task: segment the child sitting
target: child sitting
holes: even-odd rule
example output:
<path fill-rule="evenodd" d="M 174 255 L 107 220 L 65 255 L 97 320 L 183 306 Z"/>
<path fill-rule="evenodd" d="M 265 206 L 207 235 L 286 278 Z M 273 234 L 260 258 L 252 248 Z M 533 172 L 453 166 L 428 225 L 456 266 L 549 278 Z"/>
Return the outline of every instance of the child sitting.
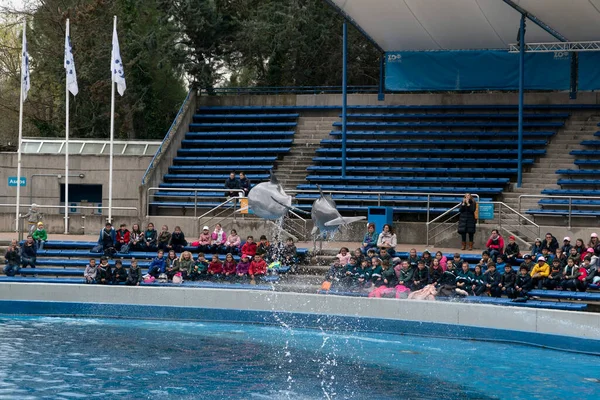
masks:
<path fill-rule="evenodd" d="M 208 269 L 207 271 L 210 278 L 215 279 L 219 279 L 221 276 L 223 272 L 223 264 L 220 260 L 217 254 L 213 254 L 211 262 L 209 264 Z"/>
<path fill-rule="evenodd" d="M 347 265 L 351 256 L 347 247 L 342 247 L 339 252 L 336 256 L 339 260 L 340 264 L 343 266 Z"/>
<path fill-rule="evenodd" d="M 96 263 L 94 258 L 93 258 L 89 260 L 89 264 L 86 267 L 84 273 L 85 283 L 88 284 L 92 284 L 96 283 L 97 269 Z"/>
<path fill-rule="evenodd" d="M 157 247 L 157 238 L 158 234 L 155 228 L 153 223 L 148 223 L 146 231 L 144 233 L 144 242 L 143 247 L 144 251 L 156 251 Z"/>
<path fill-rule="evenodd" d="M 416 291 L 424 288 L 429 282 L 429 270 L 425 267 L 425 263 L 422 260 L 418 262 L 417 268 L 414 272 L 413 277 L 413 283 L 411 286 L 411 291 Z"/>
<path fill-rule="evenodd" d="M 477 296 L 481 296 L 486 290 L 485 276 L 483 273 L 481 265 L 477 264 L 474 269 L 473 281 L 470 292 L 470 294 Z"/>
<path fill-rule="evenodd" d="M 126 282 L 127 280 L 127 270 L 123 267 L 122 262 L 121 260 L 116 260 L 115 263 L 115 268 L 113 271 L 113 283 L 117 284 L 119 283 Z"/>
<path fill-rule="evenodd" d="M 462 262 L 461 269 L 458 273 L 456 279 L 456 284 L 457 288 L 469 293 L 471 292 L 471 288 L 473 284 L 474 276 L 470 269 L 468 262 Z"/>
<path fill-rule="evenodd" d="M 18 273 L 20 269 L 19 265 L 21 260 L 20 249 L 18 245 L 17 240 L 13 239 L 10 244 L 6 251 L 5 256 L 6 267 L 4 269 L 4 273 L 8 276 L 13 276 Z"/>
<path fill-rule="evenodd" d="M 332 259 L 332 264 L 328 271 L 326 275 L 325 280 L 332 283 L 332 286 L 341 286 L 340 281 L 344 278 L 345 274 L 345 266 L 341 264 L 340 259 L 336 257 Z"/>
<path fill-rule="evenodd" d="M 382 248 L 380 249 L 379 250 L 379 255 L 377 256 L 382 262 L 384 261 L 391 262 L 392 258 L 392 257 L 389 253 L 387 248 Z"/>
<path fill-rule="evenodd" d="M 176 252 L 182 252 L 184 247 L 188 245 L 184 234 L 179 226 L 175 226 L 174 231 L 171 236 L 171 238 L 167 247 L 169 250 L 173 250 Z"/>
<path fill-rule="evenodd" d="M 193 281 L 201 279 L 207 276 L 208 272 L 209 262 L 205 259 L 205 254 L 201 252 L 198 255 L 196 262 L 189 279 Z"/>
<path fill-rule="evenodd" d="M 178 265 L 179 271 L 182 275 L 182 279 L 187 280 L 192 273 L 192 272 L 195 267 L 195 263 L 191 252 L 185 250 L 181 255 L 178 261 Z"/>
<path fill-rule="evenodd" d="M 236 275 L 238 279 L 242 280 L 246 278 L 247 278 L 250 266 L 249 255 L 244 254 L 241 259 L 241 261 L 237 264 L 236 269 Z"/>
<path fill-rule="evenodd" d="M 115 245 L 116 237 L 116 233 L 113 228 L 111 223 L 106 223 L 105 228 L 101 230 L 98 241 L 98 245 L 105 256 L 109 257 L 113 257 L 116 252 Z"/>
<path fill-rule="evenodd" d="M 133 286 L 139 286 L 142 280 L 142 274 L 141 270 L 138 265 L 137 260 L 133 259 L 131 261 L 131 266 L 130 266 L 126 281 L 126 285 Z"/>
<path fill-rule="evenodd" d="M 500 273 L 502 273 L 504 270 L 505 265 L 507 265 L 507 264 L 503 255 L 498 255 L 496 261 L 496 270 Z"/>
<path fill-rule="evenodd" d="M 358 248 L 354 250 L 353 255 L 355 258 L 357 266 L 360 265 L 365 256 L 363 254 L 360 249 L 361 248 Z"/>
<path fill-rule="evenodd" d="M 174 250 L 170 250 L 168 255 L 165 261 L 165 273 L 167 276 L 167 280 L 172 280 L 173 276 L 177 273 L 179 272 L 179 265 L 178 261 L 179 261 Z"/>
<path fill-rule="evenodd" d="M 538 263 L 534 265 L 534 266 L 530 273 L 532 280 L 532 285 L 538 289 L 542 289 L 543 280 L 549 276 L 550 272 L 550 266 L 546 263 L 546 259 L 541 255 L 538 259 Z"/>
<path fill-rule="evenodd" d="M 518 245 L 515 240 L 515 236 L 509 236 L 508 240 L 509 240 L 508 244 L 506 246 L 504 254 L 507 264 L 511 265 L 516 265 L 516 259 L 520 257 L 520 250 Z"/>
<path fill-rule="evenodd" d="M 35 241 L 36 241 L 37 245 L 37 250 L 39 251 L 43 250 L 44 244 L 48 241 L 46 229 L 45 231 L 44 226 L 44 225 L 41 221 L 37 223 L 37 229 L 33 232 L 32 236 Z"/>
<path fill-rule="evenodd" d="M 549 290 L 562 290 L 562 277 L 563 269 L 561 266 L 560 260 L 555 258 L 553 261 L 550 274 L 547 278 L 544 279 L 543 283 L 543 287 Z"/>
<path fill-rule="evenodd" d="M 119 230 L 116 231 L 116 240 L 115 247 L 117 251 L 121 251 L 122 246 L 129 246 L 130 241 L 131 241 L 130 237 L 130 233 L 128 229 L 126 228 L 126 224 L 122 223 L 124 224 L 121 224 Z"/>
<path fill-rule="evenodd" d="M 112 271 L 110 266 L 108 263 L 108 257 L 101 257 L 100 264 L 97 270 L 96 282 L 99 284 L 112 284 Z"/>
<path fill-rule="evenodd" d="M 37 252 L 37 245 L 33 239 L 32 235 L 28 235 L 26 241 L 23 246 L 21 250 L 21 268 L 23 269 L 29 266 L 34 269 L 36 268 Z"/>
<path fill-rule="evenodd" d="M 257 245 L 254 241 L 253 236 L 248 236 L 246 242 L 243 246 L 242 244 L 241 252 L 243 255 L 247 255 L 251 258 L 253 258 L 257 251 Z"/>
<path fill-rule="evenodd" d="M 342 286 L 349 288 L 354 286 L 355 280 L 356 275 L 358 271 L 358 264 L 356 260 L 355 256 L 351 256 L 349 261 L 345 268 L 344 277 L 340 280 L 342 280 Z"/>
<path fill-rule="evenodd" d="M 237 265 L 231 253 L 226 254 L 225 262 L 223 264 L 223 273 L 225 277 L 225 279 L 230 279 L 234 277 L 236 273 Z"/>
<path fill-rule="evenodd" d="M 383 282 L 382 273 L 383 269 L 382 264 L 382 260 L 377 257 L 373 257 L 371 261 L 371 267 L 369 271 L 370 284 L 376 286 L 376 287 L 380 286 Z"/>
<path fill-rule="evenodd" d="M 461 270 L 464 261 L 459 253 L 454 253 L 452 260 L 452 264 L 453 264 L 456 270 Z M 447 267 L 447 263 L 445 266 L 443 263 L 440 263 L 440 264 L 444 270 L 445 267 Z"/>
<path fill-rule="evenodd" d="M 152 276 L 157 279 L 159 275 L 165 272 L 166 262 L 163 250 L 158 250 L 157 255 L 157 257 L 152 260 L 150 265 L 148 268 L 148 274 Z"/>
<path fill-rule="evenodd" d="M 238 254 L 240 249 L 241 243 L 241 239 L 236 230 L 232 229 L 224 245 L 225 247 L 225 252 L 228 253 L 234 254 Z"/>
<path fill-rule="evenodd" d="M 168 231 L 168 227 L 167 225 L 163 225 L 161 229 L 161 231 L 158 235 L 157 240 L 157 245 L 158 249 L 165 251 L 168 250 L 168 246 L 170 242 L 172 234 Z"/>
<path fill-rule="evenodd" d="M 434 259 L 432 265 L 429 269 L 429 284 L 432 284 L 437 285 L 444 271 L 442 267 L 437 259 Z"/>
<path fill-rule="evenodd" d="M 521 264 L 520 267 L 524 267 L 527 269 L 528 273 L 533 269 L 534 264 L 532 260 L 532 256 L 528 254 L 526 254 L 523 256 L 524 260 Z"/>
<path fill-rule="evenodd" d="M 227 240 L 226 234 L 222 228 L 221 224 L 217 223 L 215 226 L 214 230 L 211 235 L 211 251 L 216 254 L 222 253 L 226 250 L 224 246 Z"/>
<path fill-rule="evenodd" d="M 407 288 L 411 287 L 413 283 L 413 278 L 415 269 L 414 269 L 409 265 L 408 261 L 402 261 L 402 267 L 398 273 L 398 285 L 401 285 Z M 420 262 L 424 266 L 424 262 L 420 259 L 417 263 L 417 267 Z"/>
<path fill-rule="evenodd" d="M 496 265 L 493 261 L 488 263 L 488 268 L 485 274 L 485 281 L 487 290 L 492 297 L 501 297 L 502 293 L 500 286 L 501 280 L 501 276 L 496 270 Z"/>
<path fill-rule="evenodd" d="M 566 282 L 564 282 L 564 288 L 575 292 L 578 290 L 585 293 L 587 287 L 586 282 L 587 273 L 587 269 L 590 263 L 591 257 L 586 257 L 583 262 L 580 266 L 574 265 L 572 269 L 572 275 L 568 276 Z"/>
<path fill-rule="evenodd" d="M 254 281 L 256 277 L 261 277 L 265 275 L 266 274 L 267 266 L 266 262 L 263 260 L 259 254 L 256 254 L 253 261 L 251 263 L 249 268 L 249 272 L 250 278 Z"/>
<path fill-rule="evenodd" d="M 295 272 L 296 263 L 297 259 L 297 249 L 292 238 L 287 238 L 286 243 L 281 252 L 281 262 L 283 266 L 289 266 L 291 271 L 291 272 Z M 342 265 L 346 265 L 346 263 L 342 263 Z"/>
<path fill-rule="evenodd" d="M 511 298 L 522 298 L 527 299 L 528 295 L 528 291 L 532 289 L 532 282 L 529 270 L 526 266 L 521 266 L 519 272 L 518 276 L 516 277 L 515 286 L 515 290 Z"/>
<path fill-rule="evenodd" d="M 139 224 L 133 224 L 131 233 L 130 238 L 131 236 L 130 245 L 130 249 L 132 250 L 143 251 L 144 249 L 144 234 L 142 230 L 140 229 Z"/>
<path fill-rule="evenodd" d="M 357 289 L 361 289 L 365 287 L 367 284 L 368 276 L 368 272 L 370 268 L 368 260 L 364 258 L 357 270 L 356 275 L 356 279 L 354 287 Z"/>
<path fill-rule="evenodd" d="M 270 248 L 270 244 L 267 239 L 268 238 L 264 235 L 260 235 L 260 241 L 257 246 L 256 253 L 254 254 L 257 254 L 264 258 L 265 257 L 266 257 L 268 253 Z"/>
<path fill-rule="evenodd" d="M 367 233 L 364 235 L 362 245 L 360 249 L 362 254 L 366 255 L 369 249 L 377 247 L 377 243 L 379 236 L 375 231 L 375 223 L 369 223 L 367 227 Z"/>
<path fill-rule="evenodd" d="M 506 264 L 504 267 L 504 273 L 501 278 L 501 283 L 500 281 L 499 287 L 501 290 L 501 294 L 505 295 L 511 299 L 514 295 L 515 287 L 517 275 L 510 264 Z"/>
<path fill-rule="evenodd" d="M 198 250 L 205 253 L 210 251 L 211 249 L 211 245 L 212 241 L 208 226 L 204 226 L 202 231 L 199 236 L 197 247 L 198 245 Z"/>

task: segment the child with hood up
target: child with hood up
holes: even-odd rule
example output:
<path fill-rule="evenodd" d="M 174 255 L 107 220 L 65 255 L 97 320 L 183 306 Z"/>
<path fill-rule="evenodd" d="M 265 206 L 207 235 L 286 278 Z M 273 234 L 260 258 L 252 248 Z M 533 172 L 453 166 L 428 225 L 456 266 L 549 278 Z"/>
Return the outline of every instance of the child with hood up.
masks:
<path fill-rule="evenodd" d="M 244 254 L 241 259 L 241 261 L 237 264 L 236 269 L 236 275 L 238 279 L 244 279 L 248 277 L 248 274 L 250 266 L 249 255 Z"/>
<path fill-rule="evenodd" d="M 30 209 L 29 209 L 27 214 L 23 215 L 22 218 L 27 220 L 29 224 L 29 233 L 31 236 L 37 227 L 38 222 L 42 222 L 43 216 L 39 210 L 37 204 L 33 203 L 32 202 Z"/>

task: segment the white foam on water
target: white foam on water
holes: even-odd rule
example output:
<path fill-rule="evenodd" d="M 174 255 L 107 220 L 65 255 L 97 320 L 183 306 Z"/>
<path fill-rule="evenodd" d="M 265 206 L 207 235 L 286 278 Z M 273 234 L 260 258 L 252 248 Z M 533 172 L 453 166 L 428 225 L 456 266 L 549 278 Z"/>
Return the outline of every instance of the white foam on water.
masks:
<path fill-rule="evenodd" d="M 71 392 L 59 392 L 61 393 L 57 393 L 57 395 L 66 397 L 71 398 L 83 398 L 88 397 L 86 396 L 88 395 L 79 393 Z"/>
<path fill-rule="evenodd" d="M 155 371 L 155 374 L 162 375 L 168 375 L 171 374 L 167 371 Z"/>
<path fill-rule="evenodd" d="M 107 389 L 106 391 L 107 393 L 116 394 L 120 394 L 131 393 L 131 391 L 126 389 Z"/>

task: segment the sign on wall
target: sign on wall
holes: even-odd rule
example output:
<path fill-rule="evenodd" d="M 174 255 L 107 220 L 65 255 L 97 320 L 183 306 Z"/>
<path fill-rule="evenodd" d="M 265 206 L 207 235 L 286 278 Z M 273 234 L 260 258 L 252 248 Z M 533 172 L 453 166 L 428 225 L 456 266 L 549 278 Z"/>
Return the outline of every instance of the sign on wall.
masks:
<path fill-rule="evenodd" d="M 17 185 L 17 178 L 16 176 L 14 177 L 8 177 L 8 186 L 11 187 L 16 187 Z M 22 187 L 26 186 L 26 178 L 24 177 L 20 177 L 20 186 Z"/>

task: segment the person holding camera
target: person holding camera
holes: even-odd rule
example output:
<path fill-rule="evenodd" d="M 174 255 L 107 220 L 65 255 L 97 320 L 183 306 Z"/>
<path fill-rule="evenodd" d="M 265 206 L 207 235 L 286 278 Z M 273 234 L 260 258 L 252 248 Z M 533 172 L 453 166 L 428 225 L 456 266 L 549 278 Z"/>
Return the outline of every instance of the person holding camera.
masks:
<path fill-rule="evenodd" d="M 458 232 L 461 236 L 462 242 L 461 250 L 465 250 L 467 246 L 467 233 L 469 237 L 468 246 L 468 250 L 473 250 L 474 235 L 476 231 L 476 216 L 475 218 L 476 205 L 471 195 L 467 193 L 463 198 L 459 208 L 459 215 Z"/>

